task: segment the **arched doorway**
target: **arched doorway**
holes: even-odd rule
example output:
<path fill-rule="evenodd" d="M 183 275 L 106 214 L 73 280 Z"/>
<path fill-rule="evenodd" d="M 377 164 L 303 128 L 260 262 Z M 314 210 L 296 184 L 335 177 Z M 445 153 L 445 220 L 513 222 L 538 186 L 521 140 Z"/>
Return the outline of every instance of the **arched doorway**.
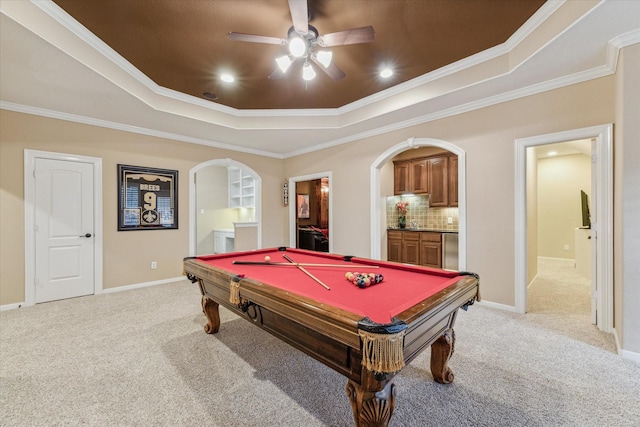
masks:
<path fill-rule="evenodd" d="M 466 163 L 465 152 L 460 148 L 448 142 L 432 138 L 409 138 L 393 146 L 380 155 L 373 163 L 370 170 L 371 174 L 371 251 L 370 258 L 375 259 L 381 259 L 381 246 L 386 244 L 385 197 L 381 192 L 381 169 L 396 155 L 406 150 L 421 147 L 435 147 L 444 149 L 458 156 L 458 177 L 459 237 L 459 270 L 466 270 Z"/>
<path fill-rule="evenodd" d="M 196 173 L 212 167 L 231 168 L 236 168 L 243 171 L 254 179 L 254 219 L 256 230 L 256 249 L 262 247 L 261 238 L 261 178 L 255 171 L 242 163 L 227 158 L 210 160 L 199 164 L 192 168 L 189 173 L 189 255 L 194 257 L 197 253 L 198 242 L 197 217 L 198 213 L 197 196 L 197 186 L 204 183 L 196 181 Z M 212 249 L 211 253 L 213 253 L 213 244 Z"/>

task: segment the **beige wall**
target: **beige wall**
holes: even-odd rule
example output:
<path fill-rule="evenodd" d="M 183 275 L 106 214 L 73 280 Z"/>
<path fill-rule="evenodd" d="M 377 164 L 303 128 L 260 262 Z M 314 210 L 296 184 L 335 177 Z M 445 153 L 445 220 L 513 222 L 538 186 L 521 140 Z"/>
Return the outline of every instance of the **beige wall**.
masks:
<path fill-rule="evenodd" d="M 196 179 L 198 183 L 196 187 L 196 217 L 197 221 L 196 230 L 196 254 L 200 255 L 213 253 L 214 244 L 213 229 L 233 229 L 233 221 L 237 221 L 237 210 L 228 208 L 228 172 L 227 168 L 218 166 L 211 166 L 200 169 L 196 174 Z"/>
<path fill-rule="evenodd" d="M 616 126 L 616 144 L 626 141 L 624 159 L 616 152 L 616 220 L 624 211 L 625 231 L 636 237 L 639 224 L 633 217 L 640 198 L 637 194 L 639 162 L 637 139 L 640 113 L 636 98 L 615 99 L 638 87 L 638 48 L 634 47 L 634 56 L 625 56 L 625 76 L 610 76 L 516 100 L 288 159 L 284 161 L 5 111 L 0 111 L 0 305 L 21 302 L 24 298 L 24 259 L 23 150 L 27 148 L 99 157 L 103 159 L 104 209 L 104 286 L 108 288 L 180 276 L 182 257 L 188 254 L 188 171 L 198 163 L 212 159 L 229 157 L 250 167 L 261 176 L 263 183 L 263 246 L 285 245 L 288 241 L 287 210 L 281 204 L 281 184 L 284 177 L 332 171 L 333 236 L 334 252 L 365 256 L 370 255 L 370 166 L 382 153 L 410 137 L 437 138 L 458 146 L 466 152 L 467 216 L 467 269 L 480 274 L 483 298 L 487 301 L 514 306 L 514 273 L 515 139 L 620 121 Z M 117 233 L 116 228 L 116 163 L 152 166 L 180 170 L 179 230 Z M 638 298 L 637 263 L 631 259 L 640 253 L 638 240 L 621 242 L 616 241 L 616 323 L 629 322 L 640 330 L 637 319 L 630 322 L 627 314 L 620 314 L 622 300 L 629 301 L 628 294 Z M 159 269 L 152 271 L 146 268 L 151 257 L 159 262 Z M 390 183 L 384 183 L 381 191 L 388 190 Z M 623 182 L 625 202 L 620 198 Z M 382 177 L 390 177 L 387 168 Z"/>
<path fill-rule="evenodd" d="M 608 77 L 516 100 L 332 148 L 288 159 L 285 164 L 286 175 L 294 176 L 323 171 L 332 171 L 334 184 L 332 198 L 334 204 L 333 243 L 335 252 L 366 256 L 370 253 L 369 243 L 370 165 L 386 150 L 411 137 L 440 139 L 456 145 L 466 151 L 467 215 L 467 269 L 480 274 L 483 299 L 513 307 L 515 298 L 514 271 L 515 139 L 614 122 L 614 78 Z"/>
<path fill-rule="evenodd" d="M 640 315 L 638 315 L 638 304 L 640 297 L 640 142 L 640 44 L 636 44 L 622 50 L 616 82 L 616 124 L 614 132 L 615 175 L 614 234 L 614 274 L 614 325 L 622 348 L 629 352 L 640 353 Z"/>
<path fill-rule="evenodd" d="M 526 163 L 526 194 L 527 224 L 527 284 L 531 284 L 537 274 L 538 254 L 538 221 L 537 188 L 538 176 L 537 159 L 534 146 L 527 148 Z"/>
<path fill-rule="evenodd" d="M 575 229 L 582 226 L 581 200 L 580 191 L 582 190 L 590 196 L 591 190 L 591 157 L 583 154 L 576 154 L 563 156 L 538 159 L 537 192 L 538 256 L 575 259 Z M 563 249 L 566 244 L 568 249 Z"/>
<path fill-rule="evenodd" d="M 110 288 L 177 277 L 182 275 L 182 258 L 189 255 L 188 240 L 189 219 L 188 186 L 189 170 L 198 164 L 209 160 L 229 158 L 245 164 L 260 175 L 265 189 L 263 193 L 263 211 L 272 213 L 263 217 L 263 243 L 266 247 L 283 245 L 285 241 L 284 209 L 281 205 L 280 185 L 283 177 L 283 161 L 279 160 L 97 127 L 0 110 L 0 305 L 24 302 L 24 196 L 23 161 L 24 149 L 31 149 L 97 157 L 102 159 L 103 175 L 104 272 L 103 287 Z M 169 230 L 117 232 L 117 163 L 179 170 L 179 230 Z M 157 270 L 150 270 L 150 260 L 158 261 Z"/>

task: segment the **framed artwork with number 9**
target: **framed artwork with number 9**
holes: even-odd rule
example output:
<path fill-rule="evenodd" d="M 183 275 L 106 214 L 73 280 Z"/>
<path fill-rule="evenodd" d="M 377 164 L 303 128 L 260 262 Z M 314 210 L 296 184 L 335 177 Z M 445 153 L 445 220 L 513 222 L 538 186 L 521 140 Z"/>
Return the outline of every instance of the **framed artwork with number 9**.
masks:
<path fill-rule="evenodd" d="M 178 229 L 178 200 L 177 196 L 178 180 L 178 171 L 118 164 L 118 231 L 133 230 Z"/>

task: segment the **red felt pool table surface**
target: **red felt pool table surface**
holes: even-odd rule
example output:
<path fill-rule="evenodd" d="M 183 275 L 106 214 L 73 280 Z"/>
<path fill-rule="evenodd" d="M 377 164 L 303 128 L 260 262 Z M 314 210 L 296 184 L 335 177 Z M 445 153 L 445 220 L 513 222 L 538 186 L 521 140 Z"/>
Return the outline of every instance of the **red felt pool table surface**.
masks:
<path fill-rule="evenodd" d="M 375 322 L 385 324 L 390 323 L 394 316 L 445 289 L 459 279 L 459 272 L 441 270 L 418 266 L 377 261 L 355 257 L 346 262 L 343 256 L 297 249 L 288 248 L 284 251 L 273 248 L 251 251 L 195 257 L 198 261 L 229 272 L 234 275 L 244 275 L 245 279 L 250 279 L 344 310 L 366 317 Z M 329 291 L 298 268 L 291 266 L 275 266 L 234 264 L 234 261 L 247 262 L 265 262 L 265 257 L 269 255 L 271 263 L 287 263 L 284 254 L 297 263 L 346 265 L 354 268 L 303 266 L 307 271 L 328 286 Z M 345 279 L 346 272 L 383 274 L 383 282 L 361 289 Z"/>

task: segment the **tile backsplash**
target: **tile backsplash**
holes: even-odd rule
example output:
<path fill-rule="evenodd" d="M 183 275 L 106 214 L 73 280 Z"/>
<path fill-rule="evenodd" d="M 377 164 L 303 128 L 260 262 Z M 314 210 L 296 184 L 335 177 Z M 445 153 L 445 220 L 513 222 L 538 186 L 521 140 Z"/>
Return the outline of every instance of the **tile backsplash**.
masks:
<path fill-rule="evenodd" d="M 403 201 L 408 203 L 407 209 L 406 220 L 407 227 L 411 228 L 414 221 L 419 228 L 458 231 L 458 207 L 434 208 L 429 208 L 429 195 L 416 195 L 408 196 L 404 196 L 388 196 L 386 199 L 386 219 L 388 228 L 397 228 L 398 218 L 398 211 L 396 207 L 397 202 Z M 448 218 L 452 218 L 452 224 L 448 224 Z"/>

